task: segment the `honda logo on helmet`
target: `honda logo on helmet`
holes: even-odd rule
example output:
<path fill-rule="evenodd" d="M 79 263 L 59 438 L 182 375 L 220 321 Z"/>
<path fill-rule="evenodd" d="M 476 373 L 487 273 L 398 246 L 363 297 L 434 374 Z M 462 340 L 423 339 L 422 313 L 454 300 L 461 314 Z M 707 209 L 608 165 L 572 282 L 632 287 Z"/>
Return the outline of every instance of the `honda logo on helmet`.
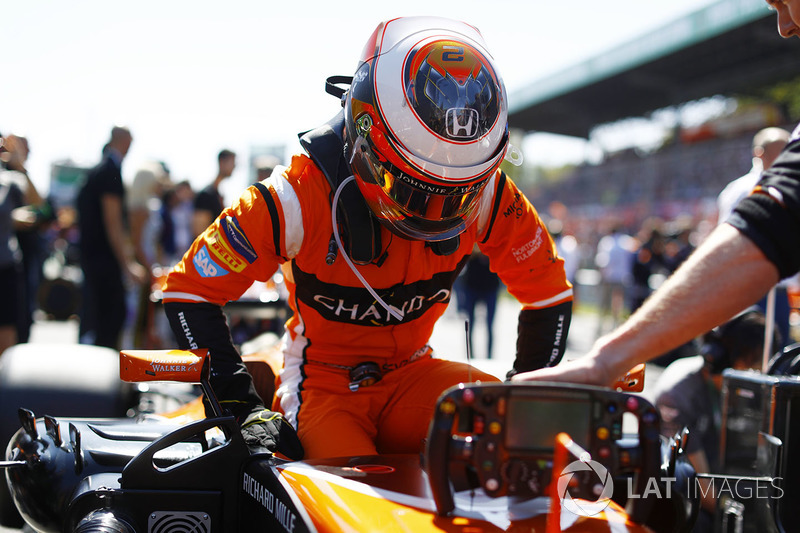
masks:
<path fill-rule="evenodd" d="M 477 110 L 470 108 L 449 108 L 446 113 L 446 130 L 448 135 L 453 138 L 464 139 L 471 139 L 477 137 L 479 119 Z"/>

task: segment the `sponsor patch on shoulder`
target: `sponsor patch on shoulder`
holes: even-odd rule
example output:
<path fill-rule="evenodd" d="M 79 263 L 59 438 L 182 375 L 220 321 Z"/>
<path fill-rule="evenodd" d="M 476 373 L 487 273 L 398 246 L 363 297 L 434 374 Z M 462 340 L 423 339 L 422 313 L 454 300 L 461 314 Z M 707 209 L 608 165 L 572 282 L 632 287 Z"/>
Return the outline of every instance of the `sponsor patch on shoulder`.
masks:
<path fill-rule="evenodd" d="M 249 241 L 236 218 L 230 216 L 223 219 L 222 224 L 225 235 L 227 239 L 234 251 L 241 255 L 244 260 L 251 264 L 257 259 L 257 255 L 252 245 Z"/>
<path fill-rule="evenodd" d="M 211 258 L 206 246 L 204 246 L 193 256 L 193 263 L 198 273 L 203 277 L 219 277 L 230 273 L 224 269 Z"/>
<path fill-rule="evenodd" d="M 216 228 L 206 239 L 209 250 L 213 258 L 234 272 L 242 272 L 247 265 L 247 263 L 233 248 L 228 242 L 219 228 Z M 219 225 L 224 226 L 224 221 Z"/>
<path fill-rule="evenodd" d="M 522 263 L 533 255 L 542 245 L 544 241 L 542 226 L 538 227 L 534 238 L 525 243 L 520 247 L 512 249 L 512 253 L 517 263 Z"/>

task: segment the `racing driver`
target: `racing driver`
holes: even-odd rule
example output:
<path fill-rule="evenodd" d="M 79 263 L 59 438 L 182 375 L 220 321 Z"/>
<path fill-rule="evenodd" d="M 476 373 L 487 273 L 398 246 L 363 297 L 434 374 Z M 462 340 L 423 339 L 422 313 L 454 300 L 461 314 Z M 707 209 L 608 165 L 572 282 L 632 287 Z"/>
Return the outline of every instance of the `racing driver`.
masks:
<path fill-rule="evenodd" d="M 476 245 L 490 260 L 491 267 L 521 304 L 514 374 L 557 364 L 563 355 L 571 316 L 572 290 L 551 238 L 532 205 L 499 166 L 505 160 L 519 164 L 520 154 L 509 144 L 505 87 L 477 28 L 445 18 L 409 17 L 382 22 L 369 38 L 353 78 L 329 77 L 327 91 L 341 98 L 342 111 L 327 124 L 301 135 L 306 154 L 293 156 L 288 167 L 278 167 L 269 178 L 250 187 L 200 235 L 168 277 L 164 294 L 165 309 L 181 348 L 209 348 L 212 362 L 212 384 L 223 406 L 239 419 L 247 444 L 299 458 L 420 452 L 437 397 L 446 388 L 468 380 L 497 381 L 494 377 L 460 363 L 435 358 L 428 341 L 435 323 L 449 304 L 453 283 Z M 266 280 L 280 267 L 287 284 L 291 312 L 284 338 L 284 366 L 272 410 L 266 409 L 232 342 L 222 310 L 224 303 L 238 298 L 255 280 Z"/>

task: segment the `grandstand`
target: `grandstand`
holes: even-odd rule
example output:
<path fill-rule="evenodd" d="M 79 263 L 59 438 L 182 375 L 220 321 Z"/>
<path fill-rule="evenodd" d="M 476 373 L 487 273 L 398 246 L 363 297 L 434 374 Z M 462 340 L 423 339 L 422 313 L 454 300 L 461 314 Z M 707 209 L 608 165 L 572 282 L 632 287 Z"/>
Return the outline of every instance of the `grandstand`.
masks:
<path fill-rule="evenodd" d="M 800 48 L 794 40 L 780 39 L 775 30 L 775 17 L 763 0 L 723 0 L 554 75 L 535 82 L 510 95 L 509 125 L 523 134 L 545 132 L 590 139 L 598 126 L 633 117 L 645 117 L 657 110 L 679 106 L 691 101 L 714 96 L 750 99 L 760 104 L 691 129 L 677 127 L 658 150 L 646 154 L 634 148 L 605 156 L 599 164 L 586 163 L 564 172 L 559 181 L 523 186 L 540 210 L 556 200 L 568 206 L 570 218 L 592 222 L 591 228 L 597 232 L 597 220 L 614 216 L 634 232 L 645 217 L 655 215 L 668 220 L 689 214 L 696 225 L 702 221 L 716 222 L 714 199 L 726 183 L 750 170 L 750 148 L 753 133 L 762 127 L 775 124 L 792 129 L 798 119 L 779 106 L 763 99 L 765 88 L 800 76 Z"/>

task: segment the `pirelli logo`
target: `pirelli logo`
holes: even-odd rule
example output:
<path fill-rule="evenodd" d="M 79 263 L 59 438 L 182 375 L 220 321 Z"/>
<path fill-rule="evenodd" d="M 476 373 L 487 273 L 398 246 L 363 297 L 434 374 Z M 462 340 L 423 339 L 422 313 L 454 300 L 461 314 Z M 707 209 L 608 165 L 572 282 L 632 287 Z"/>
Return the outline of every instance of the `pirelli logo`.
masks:
<path fill-rule="evenodd" d="M 236 254 L 232 248 L 228 244 L 222 236 L 219 229 L 215 229 L 213 233 L 207 238 L 208 247 L 212 255 L 233 272 L 241 272 L 247 265 L 246 261 Z"/>

